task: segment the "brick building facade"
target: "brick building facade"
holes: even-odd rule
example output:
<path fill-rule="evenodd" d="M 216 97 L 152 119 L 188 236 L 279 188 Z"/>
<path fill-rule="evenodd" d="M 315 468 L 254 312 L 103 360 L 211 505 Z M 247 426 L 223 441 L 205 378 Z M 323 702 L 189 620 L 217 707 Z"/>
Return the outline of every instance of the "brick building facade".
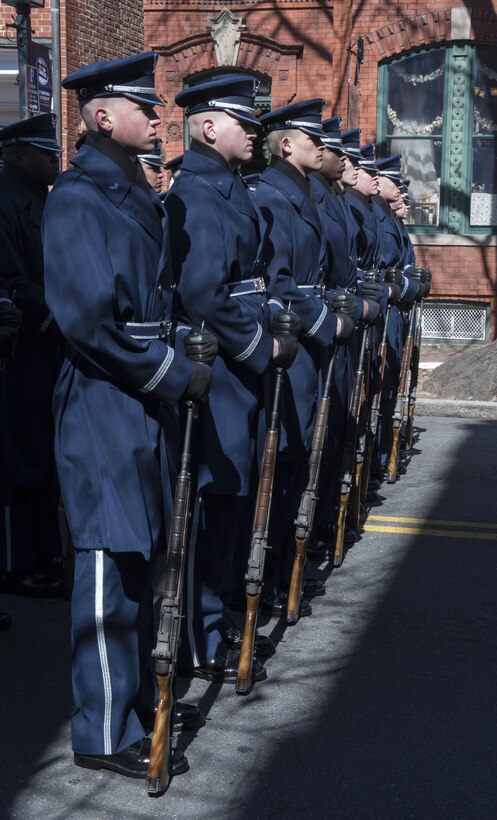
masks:
<path fill-rule="evenodd" d="M 100 60 L 112 59 L 137 53 L 144 48 L 143 9 L 142 0 L 108 0 L 104 3 L 99 0 L 60 0 L 61 77 L 85 64 Z M 16 82 L 17 66 L 16 33 L 14 29 L 7 26 L 15 21 L 15 7 L 0 4 L 0 126 L 18 118 L 18 92 Z M 62 139 L 65 162 L 72 149 L 77 137 L 76 129 L 80 120 L 75 95 L 62 92 Z M 32 40 L 51 45 L 51 17 L 50 0 L 46 0 L 44 8 L 33 8 L 31 12 Z"/>
<path fill-rule="evenodd" d="M 428 265 L 436 273 L 432 302 L 440 338 L 459 341 L 497 336 L 497 150 L 497 57 L 492 56 L 497 39 L 497 0 L 452 0 L 447 9 L 442 2 L 411 1 L 407 4 L 359 0 L 163 0 L 60 0 L 61 38 L 61 75 L 93 60 L 114 58 L 153 48 L 159 52 L 158 87 L 166 100 L 161 129 L 168 157 L 181 153 L 189 140 L 181 112 L 174 104 L 174 96 L 181 88 L 213 73 L 228 71 L 254 71 L 262 79 L 260 106 L 275 107 L 311 96 L 322 96 L 326 101 L 324 115 L 340 113 L 349 127 L 361 125 L 364 142 L 376 141 L 380 155 L 399 149 L 427 157 L 413 182 L 412 235 L 419 263 Z M 0 4 L 0 125 L 16 119 L 15 32 L 4 26 L 13 19 L 14 8 Z M 65 162 L 73 149 L 79 118 L 73 95 L 62 94 L 62 134 Z M 45 8 L 32 10 L 33 39 L 50 44 L 50 1 Z M 405 113 L 411 108 L 426 109 L 415 124 Z M 429 168 L 432 175 L 431 189 L 425 183 Z M 363 63 L 357 60 L 363 45 Z"/>
<path fill-rule="evenodd" d="M 253 70 L 270 83 L 270 104 L 275 107 L 316 95 L 326 99 L 325 115 L 340 113 L 349 127 L 361 125 L 364 142 L 376 141 L 381 155 L 399 147 L 399 138 L 404 137 L 403 147 L 412 152 L 420 146 L 432 153 L 428 164 L 435 169 L 432 194 L 423 189 L 412 218 L 425 223 L 411 226 L 419 263 L 431 267 L 436 274 L 432 298 L 434 326 L 426 335 L 458 342 L 495 337 L 497 332 L 497 170 L 493 165 L 483 183 L 472 178 L 472 149 L 494 153 L 497 110 L 483 118 L 486 143 L 469 127 L 472 86 L 465 79 L 469 65 L 481 64 L 485 69 L 486 51 L 481 59 L 474 47 L 497 44 L 497 1 L 452 2 L 447 9 L 443 3 L 412 0 L 407 4 L 397 2 L 322 0 L 145 0 L 145 48 L 155 48 L 162 56 L 159 71 L 159 85 L 168 102 L 163 119 L 163 135 L 168 156 L 180 153 L 188 140 L 182 115 L 173 102 L 177 91 L 209 72 Z M 401 91 L 419 99 L 420 86 L 445 74 L 445 89 L 438 116 L 427 124 L 420 120 L 418 140 L 407 143 L 413 129 L 398 117 L 384 87 L 391 65 L 409 84 Z M 429 53 L 446 62 L 436 70 L 420 74 L 411 58 Z M 486 89 L 491 109 L 497 92 L 497 64 L 487 67 Z M 472 224 L 474 204 L 487 211 Z M 410 58 L 415 72 L 402 69 L 402 58 Z M 357 46 L 364 48 L 363 64 L 358 64 Z M 388 125 L 386 110 L 398 127 Z M 445 129 L 438 139 L 435 126 Z M 428 84 L 425 93 L 433 97 Z M 392 146 L 392 133 L 398 137 Z"/>

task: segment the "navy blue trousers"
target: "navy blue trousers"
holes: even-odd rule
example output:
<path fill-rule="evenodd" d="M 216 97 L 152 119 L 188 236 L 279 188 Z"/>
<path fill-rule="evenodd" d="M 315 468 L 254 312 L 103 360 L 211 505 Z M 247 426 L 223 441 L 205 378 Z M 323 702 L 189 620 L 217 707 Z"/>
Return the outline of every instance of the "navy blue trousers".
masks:
<path fill-rule="evenodd" d="M 74 751 L 84 754 L 113 754 L 121 751 L 145 735 L 140 718 L 155 707 L 155 687 L 151 669 L 151 653 L 155 640 L 153 620 L 153 580 L 155 561 L 148 561 L 139 553 L 112 553 L 106 550 L 76 550 L 74 586 L 72 601 L 73 692 L 76 709 L 72 722 L 72 742 Z"/>

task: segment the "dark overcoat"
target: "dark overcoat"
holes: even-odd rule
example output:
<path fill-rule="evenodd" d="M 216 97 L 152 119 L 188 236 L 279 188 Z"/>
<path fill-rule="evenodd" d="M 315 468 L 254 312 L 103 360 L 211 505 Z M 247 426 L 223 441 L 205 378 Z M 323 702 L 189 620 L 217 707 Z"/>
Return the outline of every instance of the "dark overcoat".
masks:
<path fill-rule="evenodd" d="M 165 200 L 172 237 L 172 255 L 179 311 L 192 324 L 198 326 L 203 322 L 218 337 L 219 353 L 213 365 L 213 381 L 208 401 L 202 410 L 199 490 L 222 495 L 244 496 L 248 494 L 254 477 L 258 416 L 263 403 L 263 383 L 261 377 L 272 357 L 273 339 L 269 332 L 270 310 L 268 294 L 255 290 L 252 285 L 240 286 L 241 281 L 257 278 L 261 287 L 265 271 L 255 263 L 261 246 L 259 216 L 251 195 L 240 178 L 230 168 L 220 155 L 191 150 L 185 153 L 181 172 Z"/>
<path fill-rule="evenodd" d="M 290 177 L 276 167 L 269 166 L 263 172 L 256 193 L 256 199 L 264 219 L 267 231 L 264 251 L 271 292 L 298 314 L 302 323 L 301 343 L 295 362 L 289 370 L 284 384 L 280 445 L 290 460 L 303 460 L 310 447 L 314 425 L 318 387 L 318 378 L 323 353 L 331 343 L 335 334 L 337 322 L 336 316 L 322 299 L 312 291 L 312 285 L 318 289 L 326 280 L 326 238 L 316 202 Z"/>
<path fill-rule="evenodd" d="M 9 426 L 11 457 L 11 481 L 14 486 L 32 487 L 41 486 L 53 480 L 53 423 L 51 411 L 51 398 L 57 374 L 57 347 L 62 339 L 45 302 L 43 256 L 41 237 L 41 222 L 47 191 L 14 166 L 6 165 L 0 176 L 0 239 L 2 250 L 2 263 L 0 271 L 0 283 L 14 299 L 23 316 L 23 327 L 14 355 L 9 356 L 6 366 L 6 383 L 8 391 Z"/>
<path fill-rule="evenodd" d="M 96 149 L 85 144 L 71 160 L 72 168 L 61 175 L 50 195 L 44 215 L 45 277 L 47 302 L 69 345 L 53 397 L 56 422 L 56 456 L 67 515 L 76 547 L 82 549 L 106 548 L 118 552 L 139 552 L 149 558 L 163 530 L 164 503 L 167 519 L 171 504 L 170 462 L 161 422 L 161 403 L 172 406 L 183 395 L 193 371 L 179 338 L 174 349 L 169 340 L 134 338 L 129 323 L 155 322 L 171 318 L 172 282 L 167 236 L 167 219 L 159 198 L 132 180 L 117 163 Z"/>

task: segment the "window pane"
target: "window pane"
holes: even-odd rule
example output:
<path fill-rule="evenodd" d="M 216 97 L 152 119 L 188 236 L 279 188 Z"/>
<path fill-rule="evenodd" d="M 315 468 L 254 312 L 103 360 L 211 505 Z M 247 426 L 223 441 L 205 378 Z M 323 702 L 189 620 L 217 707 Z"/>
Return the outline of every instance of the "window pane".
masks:
<path fill-rule="evenodd" d="M 409 224 L 429 226 L 439 224 L 440 197 L 440 183 L 442 144 L 441 140 L 423 139 L 418 138 L 410 139 L 395 138 L 388 140 L 388 152 L 392 154 L 400 153 L 402 157 L 402 172 L 405 178 L 410 179 L 409 194 L 411 201 L 411 207 L 408 217 Z"/>
<path fill-rule="evenodd" d="M 445 53 L 439 49 L 425 53 L 413 55 L 389 66 L 389 86 L 387 112 L 387 135 L 392 136 L 397 134 L 415 136 L 442 135 Z"/>
<path fill-rule="evenodd" d="M 497 133 L 497 56 L 495 47 L 478 47 L 477 52 L 477 68 L 474 92 L 474 135 L 489 135 Z"/>
<path fill-rule="evenodd" d="M 496 141 L 491 138 L 486 139 L 473 139 L 473 155 L 470 212 L 470 225 L 475 226 L 488 226 L 497 225 L 496 145 Z"/>

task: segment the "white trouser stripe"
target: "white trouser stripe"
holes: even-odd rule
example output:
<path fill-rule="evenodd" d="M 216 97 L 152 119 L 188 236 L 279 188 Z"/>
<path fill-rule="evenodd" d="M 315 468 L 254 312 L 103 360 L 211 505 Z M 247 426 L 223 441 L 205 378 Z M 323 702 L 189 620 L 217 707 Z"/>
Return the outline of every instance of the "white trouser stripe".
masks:
<path fill-rule="evenodd" d="M 4 508 L 5 524 L 6 561 L 5 566 L 7 572 L 12 571 L 12 548 L 11 527 L 10 512 L 10 508 L 11 507 L 7 506 Z"/>
<path fill-rule="evenodd" d="M 112 687 L 105 638 L 103 618 L 104 616 L 104 554 L 102 550 L 94 550 L 96 563 L 95 570 L 95 619 L 97 639 L 103 681 L 104 693 L 104 715 L 103 728 L 104 754 L 112 754 L 111 729 L 112 697 Z"/>

